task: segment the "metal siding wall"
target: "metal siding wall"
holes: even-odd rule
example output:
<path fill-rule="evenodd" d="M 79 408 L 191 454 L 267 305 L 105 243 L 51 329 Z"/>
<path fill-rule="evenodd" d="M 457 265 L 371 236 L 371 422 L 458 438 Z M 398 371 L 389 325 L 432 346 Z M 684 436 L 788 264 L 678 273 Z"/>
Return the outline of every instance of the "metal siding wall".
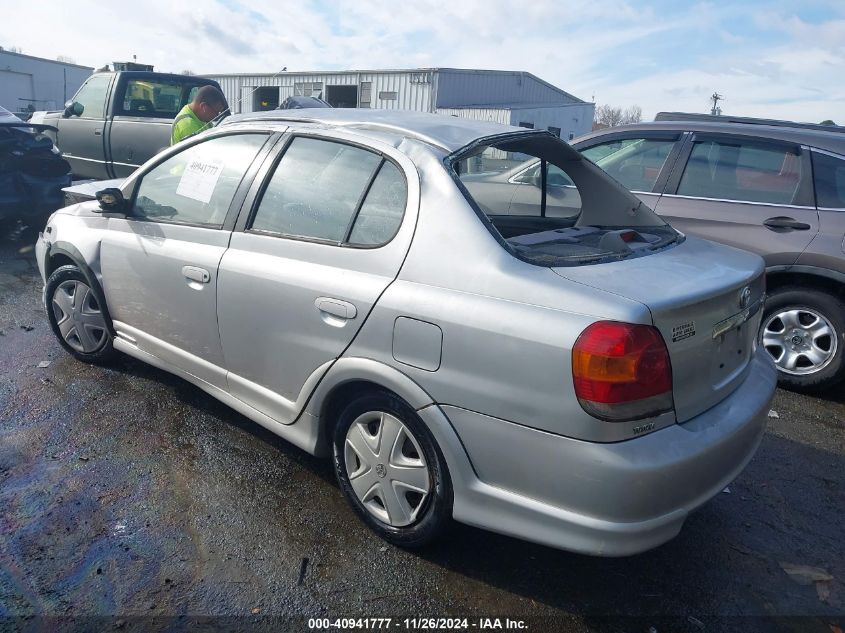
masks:
<path fill-rule="evenodd" d="M 483 121 L 493 122 L 507 125 L 511 125 L 511 112 L 507 109 L 485 108 L 438 108 L 436 111 L 438 114 Z"/>
<path fill-rule="evenodd" d="M 252 76 L 248 75 L 228 76 L 205 75 L 217 81 L 235 113 L 249 112 L 251 107 L 245 100 L 236 108 L 242 93 L 242 88 L 275 85 L 280 86 L 280 101 L 293 94 L 294 83 L 311 82 L 323 82 L 323 99 L 327 85 L 357 85 L 361 82 L 368 81 L 372 82 L 372 99 L 371 104 L 373 108 L 408 110 L 423 112 L 433 112 L 431 93 L 433 84 L 411 84 L 409 72 L 383 73 L 365 73 L 350 72 L 342 73 L 300 74 L 288 73 L 278 76 Z M 377 93 L 393 91 L 397 92 L 397 100 L 380 100 Z"/>
<path fill-rule="evenodd" d="M 568 106 L 555 107 L 511 109 L 510 114 L 510 124 L 516 126 L 522 121 L 533 123 L 535 129 L 548 129 L 548 127 L 557 127 L 561 129 L 561 138 L 568 141 L 570 132 L 575 138 L 592 130 L 594 104 L 573 104 Z"/>
<path fill-rule="evenodd" d="M 546 85 L 525 73 L 439 70 L 437 108 L 457 106 L 511 104 L 523 103 L 527 104 L 546 103 L 572 103 L 573 99 Z"/>
<path fill-rule="evenodd" d="M 0 106 L 17 113 L 27 106 L 27 102 L 18 100 L 23 97 L 37 100 L 33 104 L 36 110 L 54 110 L 61 109 L 66 101 L 72 97 L 81 85 L 93 73 L 93 68 L 75 66 L 16 54 L 0 50 L 0 68 L 15 74 L 8 83 L 0 81 Z M 28 76 L 29 86 L 24 94 L 19 94 Z"/>

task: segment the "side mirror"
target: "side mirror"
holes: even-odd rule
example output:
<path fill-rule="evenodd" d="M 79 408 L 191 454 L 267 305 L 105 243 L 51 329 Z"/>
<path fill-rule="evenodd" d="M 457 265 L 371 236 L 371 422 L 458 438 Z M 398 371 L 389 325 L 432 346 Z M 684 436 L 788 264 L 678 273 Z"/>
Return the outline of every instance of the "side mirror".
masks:
<path fill-rule="evenodd" d="M 68 118 L 72 116 L 80 116 L 84 111 L 84 106 L 78 102 L 74 101 L 68 101 L 65 105 L 64 114 L 64 118 Z"/>
<path fill-rule="evenodd" d="M 125 213 L 126 202 L 120 189 L 118 188 L 106 188 L 96 193 L 96 197 L 102 210 L 109 213 Z"/>

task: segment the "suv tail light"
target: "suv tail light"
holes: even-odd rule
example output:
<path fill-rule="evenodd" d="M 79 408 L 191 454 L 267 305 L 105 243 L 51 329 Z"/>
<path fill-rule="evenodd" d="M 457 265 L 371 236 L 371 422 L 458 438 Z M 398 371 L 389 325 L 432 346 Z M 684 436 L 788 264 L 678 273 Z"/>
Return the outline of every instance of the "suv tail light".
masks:
<path fill-rule="evenodd" d="M 581 333 L 573 347 L 572 358 L 575 393 L 583 409 L 592 416 L 609 421 L 626 421 L 653 416 L 673 409 L 671 364 L 665 343 L 659 331 L 651 326 L 608 321 L 601 321 L 592 324 Z"/>

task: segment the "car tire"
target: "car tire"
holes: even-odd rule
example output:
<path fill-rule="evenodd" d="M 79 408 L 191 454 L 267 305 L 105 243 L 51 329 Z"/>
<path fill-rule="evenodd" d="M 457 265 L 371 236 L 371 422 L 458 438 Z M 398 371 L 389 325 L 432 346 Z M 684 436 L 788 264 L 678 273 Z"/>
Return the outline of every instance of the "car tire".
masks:
<path fill-rule="evenodd" d="M 420 547 L 432 541 L 450 524 L 453 498 L 451 483 L 442 453 L 428 429 L 412 408 L 393 394 L 379 391 L 366 394 L 349 403 L 340 415 L 333 434 L 334 467 L 341 491 L 363 522 L 385 540 L 397 546 L 409 548 Z"/>
<path fill-rule="evenodd" d="M 760 332 L 760 344 L 770 353 L 778 368 L 778 378 L 780 386 L 800 391 L 817 391 L 829 388 L 845 378 L 845 305 L 838 297 L 822 291 L 795 287 L 785 287 L 772 291 L 767 299 Z"/>
<path fill-rule="evenodd" d="M 79 360 L 90 363 L 103 364 L 111 360 L 116 354 L 113 345 L 112 325 L 102 296 L 77 266 L 67 265 L 57 268 L 50 276 L 45 287 L 46 307 L 47 315 L 51 328 L 64 349 Z"/>

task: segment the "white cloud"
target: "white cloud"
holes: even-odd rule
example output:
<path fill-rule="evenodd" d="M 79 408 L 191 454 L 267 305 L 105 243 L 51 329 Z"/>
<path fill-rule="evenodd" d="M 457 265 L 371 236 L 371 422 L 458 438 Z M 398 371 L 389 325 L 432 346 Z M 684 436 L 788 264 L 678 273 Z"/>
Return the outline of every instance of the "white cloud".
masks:
<path fill-rule="evenodd" d="M 815 3 L 831 16 L 820 24 L 802 20 L 776 0 L 770 10 L 702 2 L 683 8 L 664 9 L 616 0 L 601 2 L 538 0 L 528 3 L 428 0 L 400 4 L 389 0 L 301 3 L 267 0 L 238 4 L 235 0 L 187 4 L 156 0 L 133 4 L 76 0 L 72 5 L 58 0 L 33 0 L 24 11 L 5 12 L 0 28 L 0 45 L 22 47 L 25 53 L 51 58 L 64 54 L 92 67 L 133 57 L 167 71 L 221 72 L 274 72 L 285 66 L 293 70 L 442 66 L 526 70 L 583 98 L 623 106 L 638 103 L 648 118 L 660 110 L 706 111 L 709 95 L 716 90 L 726 95 L 725 112 L 810 120 L 829 118 L 845 121 L 843 82 L 845 75 L 845 19 L 835 4 Z M 707 55 L 694 54 L 694 43 L 707 42 Z M 753 27 L 745 31 L 734 26 L 743 20 Z"/>

